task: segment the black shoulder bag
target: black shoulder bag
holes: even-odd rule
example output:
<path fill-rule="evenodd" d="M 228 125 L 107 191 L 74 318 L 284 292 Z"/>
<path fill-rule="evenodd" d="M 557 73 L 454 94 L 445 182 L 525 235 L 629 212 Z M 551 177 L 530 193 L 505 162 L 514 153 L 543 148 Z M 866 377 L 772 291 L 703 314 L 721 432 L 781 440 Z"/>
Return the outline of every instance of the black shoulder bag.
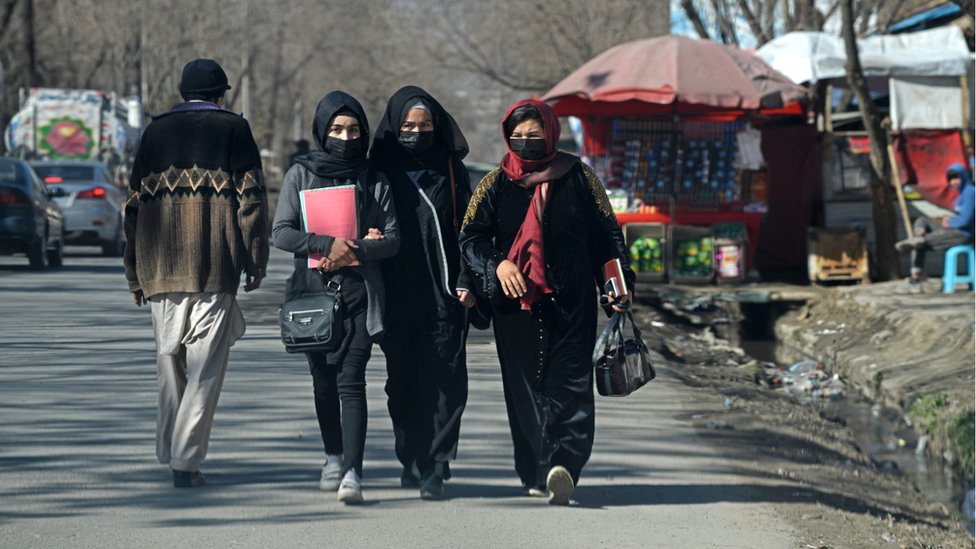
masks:
<path fill-rule="evenodd" d="M 650 360 L 649 352 L 641 337 L 641 333 L 634 320 L 630 311 L 623 312 L 614 312 L 596 343 L 592 358 L 598 392 L 603 396 L 625 396 L 635 391 L 657 376 Z M 633 333 L 632 337 L 624 337 L 624 326 L 627 320 L 631 323 Z"/>
<path fill-rule="evenodd" d="M 281 330 L 281 338 L 288 353 L 322 352 L 335 351 L 340 346 L 343 336 L 341 289 L 342 275 L 338 275 L 324 281 L 324 292 L 306 293 L 284 303 L 281 307 L 279 315 L 279 322 Z"/>

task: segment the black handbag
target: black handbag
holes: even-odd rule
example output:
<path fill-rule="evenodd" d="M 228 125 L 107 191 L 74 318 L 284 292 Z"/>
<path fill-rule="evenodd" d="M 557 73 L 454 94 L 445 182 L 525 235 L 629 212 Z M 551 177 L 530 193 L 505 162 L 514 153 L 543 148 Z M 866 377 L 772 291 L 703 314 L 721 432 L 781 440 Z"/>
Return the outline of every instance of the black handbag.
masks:
<path fill-rule="evenodd" d="M 635 391 L 657 376 L 651 363 L 648 349 L 642 340 L 640 332 L 631 314 L 628 310 L 626 313 L 614 312 L 596 343 L 592 358 L 595 371 L 596 384 L 599 394 L 603 396 L 625 396 Z M 633 333 L 632 337 L 624 337 L 624 326 L 628 320 L 631 324 Z"/>
<path fill-rule="evenodd" d="M 305 293 L 282 304 L 279 314 L 279 323 L 281 330 L 281 338 L 287 352 L 292 353 L 321 352 L 335 351 L 340 346 L 343 336 L 341 289 L 341 276 L 336 276 L 324 282 L 324 292 Z"/>

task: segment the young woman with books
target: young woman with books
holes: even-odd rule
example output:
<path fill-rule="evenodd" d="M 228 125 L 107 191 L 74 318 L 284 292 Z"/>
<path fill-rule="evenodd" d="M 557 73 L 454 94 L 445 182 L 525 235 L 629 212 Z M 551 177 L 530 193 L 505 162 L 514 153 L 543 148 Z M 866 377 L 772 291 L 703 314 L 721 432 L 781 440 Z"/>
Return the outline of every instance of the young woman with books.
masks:
<path fill-rule="evenodd" d="M 388 184 L 384 177 L 368 167 L 369 126 L 363 108 L 357 100 L 341 91 L 334 91 L 325 96 L 318 105 L 313 123 L 313 132 L 318 149 L 296 158 L 296 163 L 286 173 L 279 197 L 273 228 L 274 246 L 294 254 L 295 270 L 286 283 L 286 299 L 338 288 L 342 316 L 341 339 L 332 350 L 306 353 L 313 382 L 315 407 L 326 456 L 320 479 L 320 489 L 337 492 L 339 500 L 351 505 L 363 502 L 361 480 L 367 418 L 365 383 L 365 370 L 373 342 L 379 339 L 383 331 L 384 288 L 378 262 L 396 254 L 400 244 L 395 212 Z M 353 235 L 321 234 L 308 230 L 308 226 L 321 220 L 321 213 L 302 211 L 313 203 L 303 199 L 302 193 L 332 187 L 354 190 Z M 320 206 L 327 209 L 331 205 L 327 201 Z"/>

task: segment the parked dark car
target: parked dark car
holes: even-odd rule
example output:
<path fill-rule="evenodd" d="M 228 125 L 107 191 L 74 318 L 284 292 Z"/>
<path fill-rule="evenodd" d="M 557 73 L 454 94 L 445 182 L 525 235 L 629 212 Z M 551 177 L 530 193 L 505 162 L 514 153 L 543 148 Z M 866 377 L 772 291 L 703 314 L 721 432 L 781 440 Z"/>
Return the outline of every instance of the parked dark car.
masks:
<path fill-rule="evenodd" d="M 31 166 L 48 187 L 56 193 L 55 200 L 62 209 L 65 219 L 65 240 L 68 245 L 89 245 L 100 246 L 104 256 L 121 256 L 125 245 L 122 209 L 126 195 L 125 190 L 114 183 L 111 175 L 102 163 L 95 161 L 63 161 L 34 161 Z"/>
<path fill-rule="evenodd" d="M 64 239 L 64 218 L 60 208 L 53 200 L 57 193 L 48 189 L 27 163 L 16 159 L 0 158 L 0 254 L 26 254 L 31 269 L 40 270 L 47 264 L 53 267 L 60 267 L 63 261 Z"/>

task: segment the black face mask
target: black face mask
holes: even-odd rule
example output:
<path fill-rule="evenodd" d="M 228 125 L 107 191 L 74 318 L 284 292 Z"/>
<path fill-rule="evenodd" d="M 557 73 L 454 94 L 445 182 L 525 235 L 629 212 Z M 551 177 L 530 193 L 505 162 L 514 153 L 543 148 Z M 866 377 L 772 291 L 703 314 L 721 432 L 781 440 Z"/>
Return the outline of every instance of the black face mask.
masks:
<path fill-rule="evenodd" d="M 404 149 L 413 154 L 417 155 L 425 153 L 430 149 L 434 142 L 434 131 L 423 132 L 407 131 L 400 131 L 398 138 L 398 142 Z"/>
<path fill-rule="evenodd" d="M 328 136 L 325 143 L 325 149 L 334 157 L 347 160 L 354 159 L 362 155 L 363 149 L 362 139 L 360 138 L 345 140 L 332 136 Z"/>
<path fill-rule="evenodd" d="M 528 139 L 510 138 L 509 143 L 512 152 L 521 158 L 527 160 L 539 160 L 547 155 L 547 149 L 545 139 Z"/>

